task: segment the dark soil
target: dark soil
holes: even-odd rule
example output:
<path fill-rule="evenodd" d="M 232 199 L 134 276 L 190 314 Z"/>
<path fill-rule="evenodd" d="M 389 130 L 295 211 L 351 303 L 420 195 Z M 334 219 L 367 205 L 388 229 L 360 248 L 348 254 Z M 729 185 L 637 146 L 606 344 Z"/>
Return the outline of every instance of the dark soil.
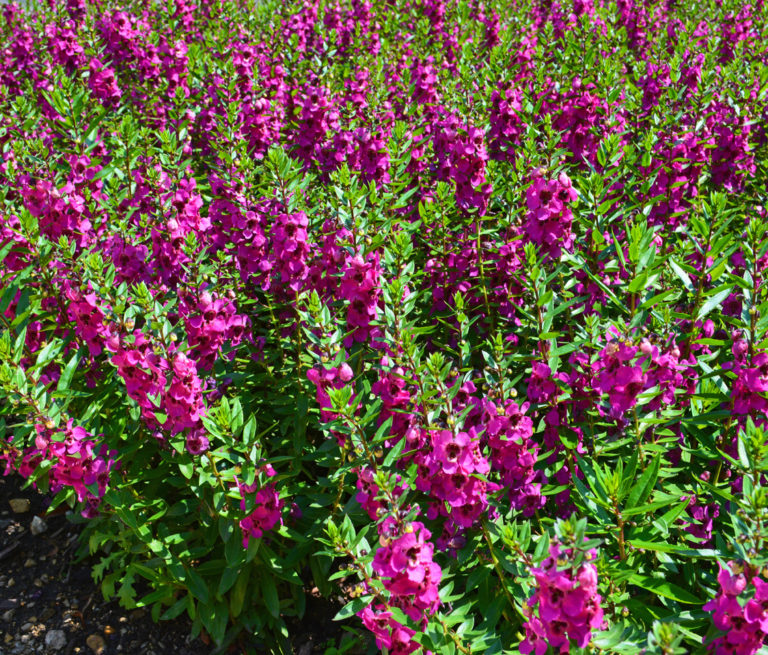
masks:
<path fill-rule="evenodd" d="M 105 603 L 99 586 L 91 578 L 92 561 L 74 562 L 79 529 L 68 521 L 64 514 L 46 516 L 46 499 L 31 488 L 21 490 L 21 479 L 16 476 L 0 477 L 0 653 L 10 655 L 57 653 L 64 655 L 79 653 L 110 655 L 115 653 L 157 655 L 204 655 L 212 650 L 199 639 L 188 641 L 189 623 L 179 620 L 156 625 L 144 609 L 128 611 L 121 608 L 116 601 Z M 27 511 L 13 512 L 10 503 L 11 499 L 27 499 L 31 505 Z M 35 516 L 42 518 L 46 526 L 45 532 L 35 535 L 30 527 Z M 63 639 L 50 637 L 46 646 L 46 634 L 57 629 L 63 632 Z M 63 643 L 59 650 L 53 647 Z"/>
<path fill-rule="evenodd" d="M 70 523 L 64 513 L 46 515 L 47 499 L 31 488 L 22 489 L 22 480 L 16 475 L 0 478 L 0 655 L 82 654 L 87 655 L 209 655 L 214 649 L 206 637 L 189 640 L 190 623 L 185 614 L 175 620 L 155 624 L 145 609 L 125 610 L 115 601 L 105 602 L 99 585 L 93 581 L 90 570 L 97 560 L 75 561 L 80 528 Z M 335 651 L 343 632 L 339 623 L 331 620 L 339 607 L 308 592 L 306 618 L 291 625 L 294 654 L 303 655 Z M 244 642 L 240 647 L 229 649 L 235 653 L 252 653 L 267 652 Z M 27 499 L 30 507 L 21 512 L 12 510 L 11 499 Z M 36 516 L 45 522 L 45 531 L 33 535 L 32 523 Z"/>

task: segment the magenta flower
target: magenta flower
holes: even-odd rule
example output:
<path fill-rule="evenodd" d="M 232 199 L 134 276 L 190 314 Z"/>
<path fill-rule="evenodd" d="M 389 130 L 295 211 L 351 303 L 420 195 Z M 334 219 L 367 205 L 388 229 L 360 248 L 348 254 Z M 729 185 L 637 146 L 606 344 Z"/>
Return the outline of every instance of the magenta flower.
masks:
<path fill-rule="evenodd" d="M 587 647 L 593 630 L 603 626 L 603 612 L 600 605 L 601 597 L 597 592 L 597 568 L 589 562 L 582 562 L 578 567 L 568 566 L 573 557 L 574 549 L 563 549 L 558 541 L 550 543 L 549 555 L 539 567 L 532 570 L 536 583 L 536 590 L 528 603 L 525 637 L 520 646 L 521 653 L 540 655 L 546 652 L 548 646 L 558 649 L 560 653 L 569 653 L 572 643 L 581 648 Z M 590 550 L 588 559 L 594 558 L 597 554 Z"/>

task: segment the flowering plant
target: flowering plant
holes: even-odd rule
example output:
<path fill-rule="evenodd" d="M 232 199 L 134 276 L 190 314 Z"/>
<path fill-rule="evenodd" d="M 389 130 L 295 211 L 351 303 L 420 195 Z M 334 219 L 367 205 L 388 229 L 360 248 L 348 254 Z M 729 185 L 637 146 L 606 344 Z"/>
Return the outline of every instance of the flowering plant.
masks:
<path fill-rule="evenodd" d="M 292 653 L 291 635 L 313 594 L 322 596 L 348 631 L 338 649 L 394 653 L 759 653 L 766 641 L 768 333 L 768 194 L 768 16 L 763 2 L 635 0 L 349 0 L 236 2 L 232 0 L 37 0 L 3 3 L 0 13 L 0 468 L 41 489 L 83 525 L 81 553 L 98 557 L 94 572 L 105 596 L 164 620 L 183 615 L 220 650 Z"/>

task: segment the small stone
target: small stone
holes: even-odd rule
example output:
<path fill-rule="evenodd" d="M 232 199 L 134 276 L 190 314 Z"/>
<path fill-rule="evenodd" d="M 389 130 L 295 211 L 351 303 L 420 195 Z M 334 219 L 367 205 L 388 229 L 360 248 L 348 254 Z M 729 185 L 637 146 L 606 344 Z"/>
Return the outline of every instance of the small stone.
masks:
<path fill-rule="evenodd" d="M 137 621 L 141 619 L 146 615 L 146 611 L 142 609 L 135 609 L 130 613 L 130 617 L 132 621 Z"/>
<path fill-rule="evenodd" d="M 26 560 L 24 564 L 24 568 L 31 568 L 35 566 L 36 564 L 35 560 L 31 558 L 30 558 Z"/>
<path fill-rule="evenodd" d="M 105 636 L 110 636 L 115 633 L 115 631 L 113 627 L 109 625 L 105 626 L 104 631 Z"/>
<path fill-rule="evenodd" d="M 26 632 L 30 630 L 32 628 L 33 624 L 34 623 L 29 622 L 25 622 L 20 628 L 22 632 Z"/>
<path fill-rule="evenodd" d="M 30 507 L 30 500 L 25 498 L 16 498 L 8 500 L 13 512 L 19 514 L 29 511 Z"/>
<path fill-rule="evenodd" d="M 48 527 L 46 522 L 41 518 L 39 516 L 35 516 L 32 520 L 30 527 L 30 531 L 34 536 L 38 536 L 46 531 Z"/>
<path fill-rule="evenodd" d="M 6 633 L 4 640 L 6 644 L 10 644 L 13 640 L 13 636 L 9 633 Z"/>
<path fill-rule="evenodd" d="M 15 579 L 11 577 L 7 580 L 6 585 L 7 588 L 13 587 L 15 584 Z"/>
<path fill-rule="evenodd" d="M 51 630 L 46 633 L 45 640 L 45 645 L 53 650 L 59 650 L 66 645 L 66 637 L 63 630 Z"/>
<path fill-rule="evenodd" d="M 101 655 L 104 653 L 106 646 L 104 639 L 98 634 L 92 634 L 87 637 L 86 642 L 87 646 L 92 650 L 95 655 Z"/>
<path fill-rule="evenodd" d="M 39 588 L 41 588 L 44 586 L 44 582 L 39 578 L 37 578 L 33 580 L 33 585 Z"/>
<path fill-rule="evenodd" d="M 40 617 L 41 620 L 46 621 L 55 615 L 55 610 L 50 607 L 45 609 L 42 613 Z"/>
<path fill-rule="evenodd" d="M 10 622 L 12 619 L 15 612 L 15 609 L 10 609 L 3 613 L 1 617 L 4 622 Z"/>

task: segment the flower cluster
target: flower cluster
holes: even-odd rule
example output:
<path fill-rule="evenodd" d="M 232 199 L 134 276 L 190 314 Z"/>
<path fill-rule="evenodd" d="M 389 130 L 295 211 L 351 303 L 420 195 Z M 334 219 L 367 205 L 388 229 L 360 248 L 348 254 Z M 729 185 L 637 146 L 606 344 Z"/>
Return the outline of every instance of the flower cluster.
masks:
<path fill-rule="evenodd" d="M 442 576 L 442 569 L 433 561 L 434 545 L 428 541 L 432 534 L 418 520 L 403 526 L 390 517 L 379 526 L 381 546 L 376 552 L 372 565 L 373 571 L 383 582 L 390 595 L 389 605 L 400 608 L 414 621 L 424 623 L 426 617 L 434 613 L 439 605 L 438 586 Z M 419 649 L 419 643 L 412 638 L 416 632 L 395 620 L 385 604 L 365 607 L 359 614 L 364 624 L 374 634 L 378 648 L 387 648 L 392 653 L 406 655 Z"/>
<path fill-rule="evenodd" d="M 464 128 L 457 116 L 452 116 L 438 125 L 433 141 L 433 148 L 437 158 L 438 179 L 454 182 L 456 187 L 455 195 L 457 205 L 464 210 L 476 210 L 481 214 L 485 213 L 492 190 L 492 185 L 486 180 L 486 163 L 489 159 L 484 140 L 484 131 L 471 125 Z"/>
<path fill-rule="evenodd" d="M 450 430 L 432 431 L 427 442 L 428 449 L 416 455 L 415 460 L 419 466 L 420 474 L 416 484 L 418 488 L 439 501 L 441 510 L 445 503 L 451 508 L 450 516 L 460 527 L 468 527 L 474 524 L 487 507 L 488 484 L 482 478 L 490 472 L 489 462 L 480 451 L 478 438 L 475 428 L 470 428 L 468 432 L 460 431 L 455 433 Z"/>
<path fill-rule="evenodd" d="M 379 279 L 380 275 L 378 256 L 365 261 L 359 255 L 348 260 L 339 285 L 338 292 L 339 296 L 349 301 L 347 313 L 347 324 L 353 331 L 345 341 L 345 346 L 349 347 L 356 342 L 369 342 L 377 333 L 376 328 L 371 328 L 371 322 L 376 319 L 379 311 L 378 305 L 381 292 Z"/>
<path fill-rule="evenodd" d="M 545 253 L 554 258 L 559 258 L 564 250 L 568 250 L 574 245 L 571 229 L 572 217 L 571 204 L 576 201 L 578 195 L 566 173 L 560 173 L 556 179 L 547 180 L 543 174 L 538 173 L 533 176 L 531 185 L 526 192 L 526 201 L 528 210 L 525 235 Z"/>
<path fill-rule="evenodd" d="M 54 494 L 65 488 L 73 489 L 78 500 L 86 504 L 81 513 L 86 517 L 97 516 L 100 499 L 105 495 L 111 472 L 119 466 L 116 460 L 117 452 L 108 450 L 103 443 L 99 444 L 92 435 L 69 419 L 64 427 L 57 429 L 40 423 L 35 426 L 35 448 L 26 454 L 18 471 L 25 477 L 30 476 L 42 460 L 48 460 L 52 463 L 48 473 L 49 491 Z"/>
<path fill-rule="evenodd" d="M 485 434 L 492 454 L 491 461 L 492 467 L 500 473 L 500 482 L 508 494 L 512 507 L 522 511 L 525 516 L 530 516 L 543 505 L 544 500 L 541 494 L 541 474 L 533 469 L 537 459 L 538 445 L 533 439 L 533 422 L 530 416 L 526 415 L 528 404 L 519 405 L 512 399 L 503 404 L 486 400 L 483 404 L 484 415 L 483 420 L 486 427 Z"/>
<path fill-rule="evenodd" d="M 115 351 L 112 360 L 125 384 L 127 394 L 138 403 L 144 418 L 150 426 L 158 426 L 174 435 L 184 430 L 199 427 L 201 418 L 206 412 L 202 395 L 203 383 L 198 374 L 195 362 L 182 352 L 175 352 L 169 360 L 161 353 L 156 353 L 148 340 L 141 332 L 135 331 L 131 344 L 118 342 L 112 345 Z"/>
<path fill-rule="evenodd" d="M 238 480 L 237 487 L 241 496 L 240 509 L 247 514 L 240 520 L 239 525 L 243 532 L 243 547 L 247 549 L 250 539 L 259 539 L 263 537 L 264 533 L 272 529 L 278 523 L 282 524 L 282 517 L 281 513 L 284 503 L 279 494 L 274 483 L 259 485 L 257 481 L 250 485 L 241 484 Z M 267 464 L 261 468 L 262 475 L 268 478 L 278 475 L 271 465 Z"/>
<path fill-rule="evenodd" d="M 593 630 L 603 626 L 603 611 L 601 607 L 601 597 L 597 592 L 598 577 L 596 566 L 589 561 L 596 558 L 596 551 L 590 550 L 584 554 L 584 561 L 579 564 L 574 563 L 575 549 L 566 547 L 554 539 L 550 544 L 548 557 L 533 572 L 536 582 L 536 591 L 529 600 L 526 612 L 525 637 L 519 648 L 522 654 L 544 655 L 550 646 L 562 653 L 570 653 L 572 645 L 584 649 L 590 640 Z"/>
<path fill-rule="evenodd" d="M 720 565 L 718 580 L 720 590 L 717 596 L 704 605 L 703 609 L 712 612 L 712 619 L 715 627 L 725 633 L 712 641 L 709 645 L 709 650 L 717 655 L 754 655 L 768 639 L 768 582 L 737 562 L 731 561 L 725 566 Z M 746 595 L 748 588 L 754 592 L 752 598 L 743 603 L 738 599 Z"/>
<path fill-rule="evenodd" d="M 201 370 L 210 370 L 226 341 L 230 341 L 234 346 L 238 345 L 245 334 L 248 323 L 247 316 L 237 314 L 232 300 L 228 298 L 215 298 L 209 291 L 203 291 L 198 298 L 191 297 L 184 303 L 182 311 L 189 343 L 193 356 Z"/>

